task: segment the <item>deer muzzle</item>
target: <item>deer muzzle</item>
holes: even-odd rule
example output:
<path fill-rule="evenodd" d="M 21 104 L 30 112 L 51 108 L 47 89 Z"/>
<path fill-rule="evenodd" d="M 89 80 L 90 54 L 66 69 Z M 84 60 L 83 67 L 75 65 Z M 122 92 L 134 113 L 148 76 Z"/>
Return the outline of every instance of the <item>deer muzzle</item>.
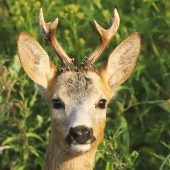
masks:
<path fill-rule="evenodd" d="M 73 146 L 73 144 L 75 149 L 75 145 L 79 145 L 79 147 L 84 145 L 88 145 L 92 146 L 91 145 L 96 139 L 93 134 L 93 130 L 94 129 L 83 126 L 79 126 L 75 127 L 71 127 L 69 131 L 69 133 L 65 139 L 65 140 L 68 144 L 72 146 Z"/>

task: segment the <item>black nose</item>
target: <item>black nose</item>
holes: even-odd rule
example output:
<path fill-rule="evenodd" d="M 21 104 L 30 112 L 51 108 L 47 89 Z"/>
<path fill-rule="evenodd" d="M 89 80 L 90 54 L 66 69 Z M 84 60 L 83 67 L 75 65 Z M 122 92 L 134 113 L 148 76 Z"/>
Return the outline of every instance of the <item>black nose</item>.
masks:
<path fill-rule="evenodd" d="M 81 144 L 86 144 L 87 140 L 89 142 L 87 143 L 92 143 L 95 139 L 95 137 L 93 137 L 93 130 L 92 128 L 88 128 L 84 126 L 78 126 L 73 128 L 71 127 L 69 131 L 69 135 L 66 137 L 66 141 L 70 143 Z"/>

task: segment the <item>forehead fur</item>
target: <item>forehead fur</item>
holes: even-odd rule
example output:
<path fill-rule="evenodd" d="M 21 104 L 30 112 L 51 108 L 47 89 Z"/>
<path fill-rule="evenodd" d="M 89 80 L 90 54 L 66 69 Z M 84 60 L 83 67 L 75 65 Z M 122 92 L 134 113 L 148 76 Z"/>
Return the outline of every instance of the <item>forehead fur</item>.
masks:
<path fill-rule="evenodd" d="M 94 72 L 68 72 L 66 73 L 62 73 L 62 74 L 58 76 L 55 93 L 54 92 L 54 96 L 58 95 L 58 97 L 63 96 L 71 96 L 73 100 L 77 100 L 78 101 L 81 97 L 81 102 L 83 98 L 87 98 L 89 96 L 93 93 L 97 94 L 101 94 L 101 91 L 102 85 L 100 77 Z"/>

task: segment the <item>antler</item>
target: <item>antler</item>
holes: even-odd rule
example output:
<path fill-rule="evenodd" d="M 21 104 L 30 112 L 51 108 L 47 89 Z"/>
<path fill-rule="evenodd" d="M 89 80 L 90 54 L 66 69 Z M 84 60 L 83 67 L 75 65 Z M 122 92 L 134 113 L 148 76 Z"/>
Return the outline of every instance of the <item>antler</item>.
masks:
<path fill-rule="evenodd" d="M 40 30 L 41 34 L 45 40 L 49 43 L 50 46 L 55 52 L 59 57 L 61 60 L 63 64 L 63 69 L 60 69 L 64 71 L 66 70 L 71 71 L 75 70 L 75 66 L 73 64 L 74 59 L 70 59 L 61 46 L 58 41 L 55 35 L 55 33 L 58 23 L 58 18 L 55 19 L 53 23 L 52 22 L 46 23 L 44 19 L 43 12 L 42 7 L 40 10 L 39 16 L 39 20 Z"/>
<path fill-rule="evenodd" d="M 84 66 L 85 68 L 89 70 L 89 69 L 93 69 L 94 65 L 94 64 L 96 61 L 107 47 L 108 47 L 111 41 L 118 29 L 120 21 L 119 15 L 116 9 L 114 11 L 114 20 L 111 16 L 109 24 L 110 26 L 111 27 L 107 30 L 103 29 L 94 19 L 94 24 L 100 36 L 100 43 L 90 56 L 88 58 L 87 57 L 85 61 L 81 63 L 81 66 L 85 65 Z"/>

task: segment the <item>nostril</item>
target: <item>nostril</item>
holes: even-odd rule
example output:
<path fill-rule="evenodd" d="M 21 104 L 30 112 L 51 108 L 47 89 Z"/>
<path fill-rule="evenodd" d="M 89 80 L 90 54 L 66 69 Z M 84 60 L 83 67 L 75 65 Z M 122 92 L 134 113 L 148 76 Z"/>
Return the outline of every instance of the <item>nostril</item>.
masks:
<path fill-rule="evenodd" d="M 73 132 L 71 136 L 75 139 L 78 137 L 78 134 Z"/>
<path fill-rule="evenodd" d="M 90 130 L 89 129 L 85 129 L 83 132 L 83 135 L 87 137 L 90 137 Z"/>
<path fill-rule="evenodd" d="M 71 133 L 71 136 L 75 139 L 83 135 L 82 131 L 80 130 L 74 129 L 76 128 L 70 128 L 72 129 L 70 135 Z"/>

